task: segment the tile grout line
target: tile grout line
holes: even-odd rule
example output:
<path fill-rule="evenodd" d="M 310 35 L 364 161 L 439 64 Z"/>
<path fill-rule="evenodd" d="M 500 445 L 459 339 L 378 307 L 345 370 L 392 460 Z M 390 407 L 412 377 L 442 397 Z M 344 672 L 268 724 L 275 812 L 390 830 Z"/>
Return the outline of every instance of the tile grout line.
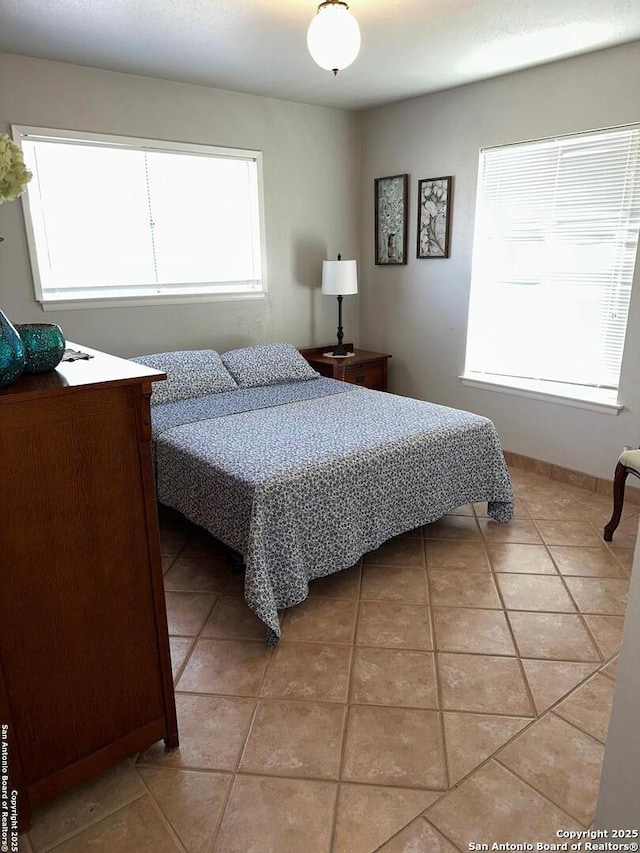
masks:
<path fill-rule="evenodd" d="M 428 608 L 430 627 L 430 635 L 433 658 L 433 665 L 436 694 L 436 701 L 444 762 L 445 782 L 448 791 L 451 784 L 451 778 L 444 721 L 444 704 L 439 662 L 438 649 L 433 608 L 434 607 L 427 555 L 427 541 L 423 539 L 424 558 L 426 579 Z"/>
<path fill-rule="evenodd" d="M 190 636 L 197 642 L 202 638 L 202 631 L 209 619 L 218 602 L 220 596 L 217 594 L 180 591 L 165 590 L 165 602 L 167 593 L 178 595 L 197 595 L 201 597 L 206 595 L 214 600 L 209 606 L 203 621 L 196 634 Z M 169 637 L 179 637 L 188 638 L 189 634 L 173 634 L 169 633 Z"/>
<path fill-rule="evenodd" d="M 191 646 L 182 664 L 179 668 L 173 680 L 174 688 L 174 694 L 177 693 L 177 685 L 197 647 L 198 636 L 187 638 L 191 640 Z"/>
<path fill-rule="evenodd" d="M 527 785 L 564 813 L 574 820 L 582 826 L 587 827 L 593 822 L 593 816 L 585 823 L 579 818 L 572 814 L 564 807 L 554 800 L 547 794 L 542 791 L 534 784 L 526 779 L 508 765 L 500 757 L 497 753 L 494 759 L 501 767 L 509 772 L 523 783 Z M 599 747 L 603 747 L 602 743 L 596 740 L 591 736 L 574 726 L 571 726 L 591 740 Z M 556 717 L 569 725 L 573 725 L 554 714 L 549 714 L 545 713 L 539 720 L 543 720 L 547 715 Z"/>
<path fill-rule="evenodd" d="M 546 613 L 550 612 L 565 613 L 572 615 L 578 615 L 581 623 L 600 658 L 600 665 L 603 661 L 603 654 L 584 618 L 584 614 L 578 606 L 566 582 L 563 574 L 559 569 L 551 551 L 549 547 L 585 547 L 583 546 L 551 546 L 546 542 L 542 533 L 538 525 L 538 520 L 532 517 L 531 519 L 541 540 L 541 542 L 548 556 L 551 560 L 562 582 L 563 586 L 575 608 L 575 611 L 537 611 L 507 610 L 505 607 L 505 613 L 514 612 L 519 612 Z M 585 614 L 588 615 L 607 615 L 605 614 Z M 508 621 L 511 629 L 511 620 Z M 525 658 L 528 659 L 537 659 L 535 658 Z"/>
<path fill-rule="evenodd" d="M 137 773 L 146 790 L 146 796 L 148 796 L 154 810 L 159 816 L 166 829 L 168 829 L 170 835 L 180 853 L 189 853 L 189 852 L 185 844 L 183 844 L 182 840 L 159 804 L 156 800 L 141 774 Z"/>
<path fill-rule="evenodd" d="M 632 561 L 632 565 L 629 569 L 624 565 L 622 561 L 615 552 L 613 548 L 618 547 L 620 551 L 620 546 L 615 546 L 612 541 L 607 543 L 603 538 L 603 543 L 606 548 L 608 553 L 613 557 L 620 566 L 628 580 L 631 580 L 631 577 L 633 565 L 633 558 Z M 630 549 L 625 549 L 633 552 L 634 548 L 628 548 Z"/>
<path fill-rule="evenodd" d="M 497 753 L 509 744 L 506 744 L 472 771 L 465 779 L 465 781 L 477 772 L 481 768 L 492 762 L 496 763 L 500 768 L 506 771 L 520 782 L 529 788 L 561 812 L 568 818 L 576 822 L 581 826 L 586 827 L 587 825 L 582 823 L 582 821 L 576 818 L 547 795 L 540 791 L 533 785 L 519 775 L 496 757 Z M 422 816 L 431 822 L 429 815 L 430 810 L 443 802 L 445 798 L 444 797 L 429 806 L 425 811 Z M 528 729 L 532 727 L 539 721 L 535 719 Z M 434 823 L 439 832 L 438 824 Z M 516 737 L 524 733 L 520 732 Z"/>
<path fill-rule="evenodd" d="M 206 848 L 205 853 L 213 853 L 215 846 L 222 824 L 226 810 L 237 775 L 231 772 L 228 786 L 220 810 L 220 812 L 209 843 Z"/>
<path fill-rule="evenodd" d="M 272 780 L 284 779 L 289 781 L 298 782 L 313 782 L 322 783 L 328 785 L 337 785 L 337 780 L 333 778 L 307 775 L 302 775 L 298 776 L 289 774 L 280 774 L 260 772 L 253 770 L 240 770 L 236 775 L 243 778 L 248 777 Z M 419 792 L 425 792 L 439 795 L 439 798 L 449 792 L 442 788 L 432 788 L 410 784 L 396 785 L 391 784 L 383 785 L 378 782 L 368 782 L 364 781 L 352 782 L 346 779 L 342 784 L 361 786 L 372 788 L 388 787 L 400 790 L 409 790 Z"/>
<path fill-rule="evenodd" d="M 162 541 L 160 541 L 160 547 L 161 557 L 173 557 L 172 562 L 166 571 L 163 571 L 163 577 L 173 565 L 181 556 L 193 537 L 193 531 L 190 533 L 179 526 L 168 525 L 163 529 L 171 529 L 184 534 L 186 538 L 182 546 L 180 547 L 175 555 L 162 553 Z M 163 527 L 159 519 L 159 528 L 162 532 Z M 162 540 L 162 535 L 160 535 L 160 540 Z"/>
<path fill-rule="evenodd" d="M 453 847 L 461 853 L 469 850 L 468 846 L 463 848 L 457 844 L 438 827 L 429 820 L 423 812 L 419 817 L 431 827 Z M 431 804 L 435 806 L 435 803 Z"/>
<path fill-rule="evenodd" d="M 228 767 L 207 767 L 195 765 L 183 766 L 167 766 L 153 759 L 136 765 L 135 769 L 150 769 L 170 772 L 199 773 L 232 777 L 239 776 L 257 776 L 270 779 L 286 778 L 294 781 L 297 780 L 336 783 L 338 779 L 326 776 L 300 775 L 262 771 L 250 769 L 246 770 L 240 768 L 233 770 Z M 444 789 L 409 784 L 395 785 L 391 783 L 387 786 L 394 788 L 410 788 L 414 790 L 421 790 L 444 793 Z M 373 782 L 357 781 L 357 785 L 369 785 L 373 787 L 380 787 L 380 783 Z M 358 706 L 353 707 L 388 707 L 393 710 L 400 706 Z M 430 709 L 418 708 L 413 710 L 436 710 Z"/>
<path fill-rule="evenodd" d="M 503 769 L 507 771 L 521 782 L 529 787 L 560 811 L 572 820 L 576 821 L 581 826 L 588 827 L 591 821 L 585 823 L 580 819 L 571 814 L 567 809 L 561 806 L 549 796 L 541 791 L 533 784 L 525 779 L 510 767 L 503 763 L 499 758 L 495 758 L 496 763 Z"/>
<path fill-rule="evenodd" d="M 145 791 L 125 804 L 121 804 L 115 809 L 94 822 L 76 832 L 67 835 L 63 838 L 55 842 L 53 846 L 47 845 L 43 847 L 41 853 L 54 853 L 64 844 L 85 832 L 97 826 L 105 820 L 112 817 L 125 810 L 135 802 L 150 795 L 145 785 Z M 175 832 L 171 829 L 170 836 L 175 843 L 174 837 Z M 163 825 L 165 825 L 164 815 L 160 815 Z M 36 848 L 30 838 L 30 840 L 35 851 Z M 155 802 L 150 796 L 150 798 L 155 807 Z M 182 848 L 181 841 L 178 849 Z M 181 849 L 186 853 L 185 847 Z M 153 811 L 157 811 L 156 807 Z"/>
<path fill-rule="evenodd" d="M 384 850 L 385 846 L 396 839 L 404 831 L 413 824 L 423 821 L 432 826 L 436 833 L 442 836 L 445 840 L 449 841 L 456 850 L 461 851 L 458 845 L 454 844 L 438 829 L 425 818 L 424 813 L 420 813 L 386 839 L 383 843 L 375 848 L 371 853 L 380 853 Z"/>
<path fill-rule="evenodd" d="M 357 602 L 350 654 L 349 673 L 347 681 L 345 710 L 343 720 L 343 731 L 338 772 L 336 795 L 334 805 L 331 835 L 329 845 L 329 850 L 333 851 L 336 843 L 340 802 L 342 790 L 342 777 L 344 769 L 349 721 L 350 717 L 352 684 L 357 646 L 357 638 L 360 615 L 360 597 L 362 589 L 364 572 L 364 559 L 360 558 L 360 571 L 357 588 Z"/>
<path fill-rule="evenodd" d="M 558 705 L 563 703 L 561 702 L 548 709 L 551 712 L 560 719 L 577 729 L 587 736 L 591 738 L 603 747 L 606 747 L 606 741 L 610 720 L 610 713 L 607 722 L 607 731 L 604 736 L 604 741 L 584 729 L 572 720 L 564 716 L 558 708 Z M 597 675 L 598 673 L 593 674 Z"/>
<path fill-rule="evenodd" d="M 527 724 L 517 731 L 506 741 L 498 747 L 464 775 L 450 788 L 445 792 L 444 796 L 437 801 L 429 805 L 423 814 L 424 817 L 427 812 L 450 793 L 456 790 L 465 782 L 479 770 L 492 761 L 496 760 L 497 754 L 523 735 L 537 723 L 540 718 L 532 717 L 522 718 L 528 720 Z M 465 712 L 455 712 L 458 713 L 467 713 Z M 504 716 L 502 715 L 492 715 L 495 716 Z"/>
<path fill-rule="evenodd" d="M 286 696 L 265 696 L 260 698 L 262 703 L 277 702 L 287 702 L 303 704 L 340 705 L 356 708 L 387 708 L 411 711 L 439 711 L 438 707 L 419 705 L 390 705 L 384 702 L 339 702 L 334 700 L 320 699 L 299 699 Z M 473 716 L 481 716 L 508 717 L 515 720 L 526 720 L 531 719 L 532 714 L 520 714 L 470 710 L 466 708 L 444 708 L 445 713 L 466 714 Z M 227 693 L 180 693 L 185 696 L 197 696 L 210 699 L 256 699 L 256 696 L 239 696 Z M 569 661 L 563 660 L 551 661 L 541 658 L 540 660 L 545 663 L 581 663 L 595 668 L 583 680 L 589 679 L 598 673 L 605 675 L 598 668 L 597 661 Z M 218 773 L 227 773 L 231 772 L 228 767 L 216 767 L 212 768 L 191 766 L 185 769 L 196 770 L 204 772 L 208 770 Z M 148 760 L 135 765 L 144 767 L 159 766 Z M 427 656 L 435 653 L 422 649 L 418 650 Z M 492 655 L 468 655 L 472 657 L 495 657 Z M 457 652 L 442 652 L 442 654 L 457 654 Z M 614 682 L 613 676 L 607 676 Z M 407 649 L 398 649 L 399 652 Z M 575 689 L 572 686 L 570 693 Z M 524 660 L 532 660 L 531 657 Z"/>
<path fill-rule="evenodd" d="M 550 547 L 555 547 L 547 545 L 541 533 L 540 533 L 550 558 L 553 562 L 562 580 L 563 585 L 575 607 L 581 623 L 586 631 L 594 647 L 598 653 L 601 659 L 600 663 L 604 662 L 604 656 L 601 649 L 589 627 L 585 619 L 582 611 L 578 605 L 568 585 L 565 580 L 564 576 L 553 557 Z M 558 548 L 563 546 L 554 546 Z"/>
<path fill-rule="evenodd" d="M 578 615 L 574 612 L 550 611 L 530 611 L 472 608 L 448 608 L 452 610 L 470 609 L 475 610 L 483 610 L 483 612 L 524 614 L 537 615 Z M 357 643 L 358 648 L 395 650 L 402 651 L 417 651 L 428 652 L 434 650 L 419 646 L 407 645 L 388 645 L 382 644 L 376 645 L 369 643 Z M 287 645 L 299 644 L 304 645 L 314 645 L 321 644 L 333 647 L 348 647 L 352 644 L 331 642 L 320 640 L 295 639 L 281 642 Z M 262 645 L 262 641 L 249 638 L 237 637 L 204 637 L 203 639 L 225 642 L 237 642 L 258 644 Z M 547 660 L 560 660 L 568 662 L 591 662 L 600 663 L 599 659 L 594 661 L 568 657 L 558 658 L 547 658 L 523 654 L 524 659 Z M 624 617 L 615 614 L 585 613 L 586 616 L 620 619 Z M 469 655 L 483 655 L 487 653 L 479 652 L 462 651 L 450 653 Z M 518 653 L 514 654 L 491 653 L 491 656 L 500 657 L 515 657 Z M 175 692 L 196 694 L 203 691 L 178 689 Z M 245 694 L 218 694 L 236 696 Z M 186 639 L 196 640 L 200 638 L 191 637 Z M 426 609 L 426 605 L 415 605 L 422 607 Z M 617 650 L 612 655 L 618 654 Z"/>
<path fill-rule="evenodd" d="M 605 664 L 597 671 L 602 675 L 616 682 L 617 678 L 616 674 L 612 675 L 609 673 L 605 672 L 605 669 L 613 662 L 618 660 L 619 652 L 618 652 Z"/>
<path fill-rule="evenodd" d="M 85 831 L 97 825 L 107 818 L 112 816 L 123 809 L 145 796 L 146 796 L 146 790 L 141 792 L 104 814 L 99 818 L 90 822 L 78 829 L 68 833 L 51 844 L 47 843 L 42 847 L 36 847 L 35 843 L 31 838 L 31 830 L 26 834 L 35 853 L 48 853 L 68 841 Z M 136 771 L 135 765 L 132 765 L 132 770 Z"/>
<path fill-rule="evenodd" d="M 587 681 L 591 680 L 594 676 L 600 672 L 596 663 L 595 668 L 580 681 L 563 694 L 550 705 L 541 712 L 540 717 L 541 718 L 551 712 L 566 699 L 573 695 L 577 691 L 584 686 Z"/>
<path fill-rule="evenodd" d="M 231 780 L 226 792 L 221 808 L 218 821 L 207 849 L 207 853 L 212 853 L 216 843 L 237 777 L 238 771 L 258 710 L 261 692 L 269 670 L 273 656 L 273 647 L 269 647 L 267 660 L 262 675 L 256 688 L 256 696 L 246 697 L 255 699 L 255 705 L 242 739 L 242 745 L 238 752 L 234 767 L 231 773 Z M 199 639 L 207 623 L 214 608 L 201 627 Z M 232 580 L 229 579 L 229 586 Z"/>
<path fill-rule="evenodd" d="M 541 519 L 531 518 L 541 539 L 544 547 L 556 570 L 562 581 L 563 586 L 576 609 L 576 613 L 580 617 L 580 621 L 600 658 L 599 666 L 602 666 L 607 661 L 601 649 L 584 616 L 589 615 L 599 616 L 616 615 L 620 614 L 585 613 L 579 606 L 570 589 L 563 572 L 561 572 L 551 550 L 552 547 L 594 547 L 596 550 L 599 546 L 550 545 L 546 541 L 538 523 Z M 576 523 L 584 523 L 592 527 L 598 536 L 601 544 L 607 545 L 600 535 L 600 531 L 592 521 L 588 520 L 576 520 Z M 599 576 L 587 575 L 572 575 L 569 577 L 583 577 L 595 580 L 608 579 Z M 612 556 L 621 567 L 624 573 L 624 568 L 614 555 Z M 529 612 L 527 611 L 514 611 L 517 612 Z M 565 523 L 573 523 L 570 520 Z"/>
<path fill-rule="evenodd" d="M 555 705 L 553 709 L 549 709 L 547 713 L 551 716 L 553 716 L 561 720 L 574 729 L 580 732 L 600 747 L 604 748 L 605 742 L 601 741 L 596 737 L 590 733 L 581 728 L 578 724 L 566 719 L 556 712 Z"/>
<path fill-rule="evenodd" d="M 347 707 L 370 708 L 383 708 L 422 711 L 439 711 L 438 707 L 419 705 L 393 705 L 382 702 L 365 702 L 361 701 L 351 702 L 339 702 L 332 700 L 303 699 L 286 696 L 270 696 L 259 698 L 264 705 L 273 702 L 285 702 L 295 704 L 307 704 L 338 705 Z M 500 716 L 518 719 L 529 719 L 532 714 L 500 713 L 495 713 L 457 708 L 443 709 L 447 712 L 463 713 L 473 715 L 485 715 Z M 246 699 L 254 699 L 257 697 L 239 696 L 235 695 L 206 693 L 194 694 L 180 694 L 205 698 Z M 432 651 L 418 650 L 428 656 L 434 655 Z M 228 768 L 219 768 L 219 772 L 229 772 Z M 150 761 L 144 761 L 143 765 L 151 765 Z M 594 669 L 590 675 L 594 675 L 598 669 Z M 398 651 L 405 651 L 403 648 Z M 563 663 L 568 661 L 558 661 Z M 442 654 L 450 654 L 446 652 Z"/>
<path fill-rule="evenodd" d="M 244 733 L 243 737 L 242 744 L 232 770 L 228 772 L 230 776 L 230 781 L 221 806 L 220 814 L 209 845 L 207 848 L 207 853 L 211 853 L 214 849 L 221 828 L 228 804 L 238 776 L 238 768 L 246 747 L 247 742 L 257 713 L 259 699 L 255 697 L 249 697 L 256 699 L 254 708 Z"/>
<path fill-rule="evenodd" d="M 546 543 L 542 534 L 539 529 L 537 523 L 534 521 L 549 555 L 558 570 L 564 586 L 570 598 L 576 608 L 576 611 L 580 618 L 581 623 L 586 631 L 590 639 L 601 659 L 600 663 L 604 662 L 604 657 L 600 648 L 585 619 L 582 611 L 578 605 L 568 585 L 565 580 L 563 573 L 559 571 L 556 563 L 550 550 L 550 546 Z"/>
<path fill-rule="evenodd" d="M 511 622 L 507 615 L 507 609 L 505 605 L 503 594 L 497 579 L 487 542 L 481 530 L 481 534 L 486 557 L 488 561 L 494 586 L 497 590 L 497 594 L 502 605 L 502 610 L 509 632 L 518 663 L 520 674 L 523 681 L 531 710 L 532 710 L 534 720 L 538 715 L 533 696 L 522 661 L 522 657 Z"/>

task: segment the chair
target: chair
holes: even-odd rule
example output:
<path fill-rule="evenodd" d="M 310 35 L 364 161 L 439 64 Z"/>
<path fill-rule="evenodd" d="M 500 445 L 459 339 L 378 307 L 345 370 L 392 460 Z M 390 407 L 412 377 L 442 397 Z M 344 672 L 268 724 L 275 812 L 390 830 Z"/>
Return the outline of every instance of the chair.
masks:
<path fill-rule="evenodd" d="M 610 520 L 604 528 L 604 541 L 611 541 L 614 532 L 618 526 L 622 512 L 624 500 L 626 478 L 630 474 L 640 478 L 640 449 L 625 449 L 620 456 L 615 471 L 613 490 L 614 507 L 612 516 Z"/>

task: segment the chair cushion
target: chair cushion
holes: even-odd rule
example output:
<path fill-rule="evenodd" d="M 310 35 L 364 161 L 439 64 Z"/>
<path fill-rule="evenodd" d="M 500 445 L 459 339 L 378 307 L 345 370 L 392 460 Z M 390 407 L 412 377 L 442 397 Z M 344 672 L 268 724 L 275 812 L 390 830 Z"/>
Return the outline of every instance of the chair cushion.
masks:
<path fill-rule="evenodd" d="M 619 456 L 619 462 L 623 465 L 636 471 L 640 472 L 640 449 L 636 449 L 632 450 L 626 450 Z"/>

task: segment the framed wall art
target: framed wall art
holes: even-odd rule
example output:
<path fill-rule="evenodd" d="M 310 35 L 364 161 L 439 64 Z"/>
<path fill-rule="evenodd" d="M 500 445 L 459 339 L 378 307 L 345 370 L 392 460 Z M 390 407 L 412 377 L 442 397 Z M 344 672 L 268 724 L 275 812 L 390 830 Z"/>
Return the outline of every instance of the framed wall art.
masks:
<path fill-rule="evenodd" d="M 417 258 L 448 258 L 450 250 L 450 229 L 452 176 L 442 177 L 418 180 L 418 215 Z"/>
<path fill-rule="evenodd" d="M 407 263 L 407 238 L 408 218 L 407 214 L 408 194 L 408 174 L 403 174 L 375 179 L 375 265 L 398 265 Z"/>

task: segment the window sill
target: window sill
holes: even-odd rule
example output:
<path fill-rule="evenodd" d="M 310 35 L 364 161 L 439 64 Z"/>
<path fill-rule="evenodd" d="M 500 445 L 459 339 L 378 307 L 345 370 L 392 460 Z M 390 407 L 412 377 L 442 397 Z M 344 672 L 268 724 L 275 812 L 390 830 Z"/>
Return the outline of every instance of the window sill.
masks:
<path fill-rule="evenodd" d="M 258 300 L 265 298 L 266 290 L 256 292 L 204 294 L 183 294 L 118 297 L 71 299 L 49 299 L 45 301 L 39 300 L 43 311 L 78 310 L 109 308 L 119 308 L 140 307 L 154 305 L 179 305 L 212 302 Z"/>
<path fill-rule="evenodd" d="M 567 384 L 546 382 L 538 380 L 518 380 L 518 385 L 511 384 L 502 377 L 483 375 L 482 380 L 476 376 L 463 376 L 458 377 L 463 385 L 469 387 L 553 403 L 613 416 L 617 416 L 624 407 L 617 402 L 617 391 L 594 388 L 592 389 Z"/>

